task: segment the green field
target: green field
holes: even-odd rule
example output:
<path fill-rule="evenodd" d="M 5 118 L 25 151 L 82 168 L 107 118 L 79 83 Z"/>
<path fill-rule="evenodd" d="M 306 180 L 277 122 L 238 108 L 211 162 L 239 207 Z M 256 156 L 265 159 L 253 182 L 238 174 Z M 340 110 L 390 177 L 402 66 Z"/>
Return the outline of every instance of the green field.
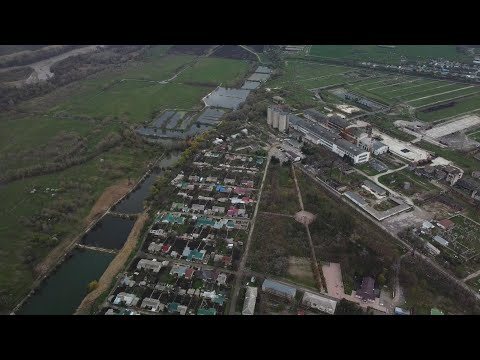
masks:
<path fill-rule="evenodd" d="M 217 87 L 221 82 L 223 86 L 228 86 L 232 85 L 239 80 L 242 80 L 249 68 L 248 62 L 239 60 L 234 60 L 219 58 L 202 58 L 200 61 L 180 74 L 175 80 L 175 82 L 188 82 L 206 84 Z"/>
<path fill-rule="evenodd" d="M 446 92 L 454 90 L 458 90 L 458 91 L 451 92 L 451 97 L 456 96 L 455 94 L 458 92 L 462 92 L 458 89 L 466 88 L 468 85 L 463 84 L 449 83 L 436 83 L 438 84 L 433 84 L 427 88 L 423 88 L 419 90 L 417 89 L 413 91 L 406 95 L 397 96 L 395 97 L 399 99 L 408 103 L 411 101 L 424 97 L 432 95 L 440 94 Z M 433 98 L 427 98 L 432 100 Z"/>
<path fill-rule="evenodd" d="M 191 109 L 195 107 L 201 108 L 201 98 L 214 88 L 213 87 L 195 86 L 174 83 L 160 84 L 147 82 L 125 81 L 96 96 L 92 97 L 88 95 L 74 99 L 71 103 L 57 109 L 64 111 L 70 114 L 81 114 L 97 118 L 112 117 L 125 117 L 129 122 L 138 123 L 149 122 L 156 114 L 167 108 L 172 108 Z"/>
<path fill-rule="evenodd" d="M 341 59 L 348 59 L 380 62 L 378 63 L 399 64 L 403 56 L 410 61 L 421 61 L 431 59 L 443 58 L 449 60 L 455 60 L 471 62 L 473 59 L 473 55 L 467 55 L 457 52 L 455 45 L 398 45 L 394 48 L 385 48 L 374 45 L 312 45 L 309 55 Z"/>
<path fill-rule="evenodd" d="M 352 68 L 337 66 L 327 65 L 310 62 L 288 61 L 283 74 L 275 80 L 269 81 L 269 85 L 274 86 L 279 86 L 294 82 L 302 84 L 305 81 L 327 79 L 332 76 L 352 71 Z"/>
<path fill-rule="evenodd" d="M 469 138 L 476 141 L 480 142 L 480 131 L 476 131 L 468 135 Z"/>
<path fill-rule="evenodd" d="M 463 113 L 478 110 L 480 110 L 480 95 L 476 94 L 465 98 L 455 100 L 456 103 L 452 106 L 447 108 L 433 111 L 429 112 L 424 112 L 425 109 L 417 110 L 416 115 L 421 121 L 431 122 L 453 116 L 463 114 Z"/>
<path fill-rule="evenodd" d="M 415 175 L 415 173 L 404 169 L 400 171 L 382 176 L 379 177 L 379 182 L 394 190 L 399 192 L 405 195 L 410 196 L 416 193 L 434 193 L 439 192 L 439 189 L 425 178 Z M 410 183 L 410 189 L 404 189 L 404 185 L 405 181 Z"/>
<path fill-rule="evenodd" d="M 300 206 L 297 193 L 294 182 L 291 166 L 284 166 L 277 164 L 271 164 L 268 171 L 262 195 L 262 200 L 260 208 L 261 211 L 293 215 L 298 211 L 300 211 Z"/>
<path fill-rule="evenodd" d="M 394 104 L 400 102 L 406 102 L 412 106 L 421 106 L 440 101 L 460 96 L 471 94 L 480 91 L 480 87 L 466 88 L 472 85 L 462 84 L 439 80 L 429 80 L 407 76 L 393 76 L 386 79 L 377 79 L 358 82 L 347 87 L 352 91 L 373 100 L 386 104 Z"/>
<path fill-rule="evenodd" d="M 441 102 L 467 95 L 476 94 L 480 93 L 480 87 L 474 86 L 473 87 L 455 91 L 449 93 L 441 94 L 433 96 L 423 99 L 412 101 L 408 101 L 409 106 L 419 107 Z M 427 94 L 423 96 L 428 96 Z"/>

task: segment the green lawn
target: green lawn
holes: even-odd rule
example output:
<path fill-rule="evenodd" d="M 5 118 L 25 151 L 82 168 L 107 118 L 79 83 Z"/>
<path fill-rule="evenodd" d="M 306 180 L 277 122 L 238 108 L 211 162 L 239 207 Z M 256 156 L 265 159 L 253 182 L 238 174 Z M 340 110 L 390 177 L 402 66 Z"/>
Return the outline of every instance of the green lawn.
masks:
<path fill-rule="evenodd" d="M 468 135 L 469 138 L 476 141 L 480 142 L 480 131 L 476 131 Z"/>
<path fill-rule="evenodd" d="M 475 94 L 480 92 L 480 87 L 474 86 L 473 87 L 448 93 L 429 97 L 424 99 L 420 99 L 415 101 L 407 101 L 410 106 L 418 107 L 443 101 L 467 95 Z M 423 95 L 422 97 L 427 95 Z"/>
<path fill-rule="evenodd" d="M 416 175 L 412 172 L 404 169 L 400 171 L 382 176 L 379 177 L 379 182 L 405 195 L 410 196 L 414 194 L 419 192 L 421 193 L 438 191 L 438 188 L 427 180 L 427 179 Z M 410 189 L 404 189 L 404 183 L 409 181 L 410 185 Z"/>
<path fill-rule="evenodd" d="M 432 84 L 427 88 L 423 88 L 419 90 L 420 87 L 415 89 L 415 90 L 406 95 L 400 96 L 395 97 L 399 99 L 406 102 L 421 98 L 427 96 L 439 94 L 450 91 L 465 88 L 469 85 L 462 84 L 450 83 L 441 83 L 439 84 Z M 461 90 L 450 93 L 452 98 L 456 93 Z"/>
<path fill-rule="evenodd" d="M 233 85 L 235 82 L 244 78 L 249 68 L 248 61 L 217 58 L 201 58 L 193 67 L 189 68 L 180 74 L 175 80 L 175 82 L 189 82 L 207 84 L 211 86 L 226 85 Z"/>
<path fill-rule="evenodd" d="M 172 83 L 166 84 L 160 84 L 147 82 L 125 81 L 113 86 L 113 87 L 93 98 L 84 96 L 75 99 L 63 109 L 71 114 L 80 114 L 98 118 L 111 117 L 122 117 L 133 123 L 137 123 L 150 122 L 154 115 L 167 108 L 173 108 L 190 109 L 196 107 L 201 107 L 201 98 L 213 89 L 213 87 L 197 86 L 192 86 L 181 84 Z"/>
<path fill-rule="evenodd" d="M 480 109 L 480 94 L 475 94 L 477 95 L 470 96 L 466 98 L 455 100 L 455 104 L 453 106 L 446 108 L 429 112 L 425 112 L 426 109 L 418 110 L 416 113 L 416 115 L 420 120 L 428 122 L 432 122 L 437 120 L 462 114 L 463 113 Z"/>
<path fill-rule="evenodd" d="M 298 211 L 300 210 L 300 206 L 291 168 L 290 166 L 283 166 L 275 164 L 271 164 L 268 171 L 262 195 L 262 201 L 260 207 L 261 212 L 262 211 L 294 215 Z"/>
<path fill-rule="evenodd" d="M 474 56 L 457 53 L 455 45 L 397 45 L 394 49 L 388 48 L 383 48 L 376 45 L 313 45 L 310 51 L 310 55 L 320 56 L 332 58 L 349 59 L 381 62 L 379 63 L 399 64 L 402 56 L 406 57 L 409 61 L 415 61 L 442 58 L 450 60 L 457 60 L 471 62 Z"/>

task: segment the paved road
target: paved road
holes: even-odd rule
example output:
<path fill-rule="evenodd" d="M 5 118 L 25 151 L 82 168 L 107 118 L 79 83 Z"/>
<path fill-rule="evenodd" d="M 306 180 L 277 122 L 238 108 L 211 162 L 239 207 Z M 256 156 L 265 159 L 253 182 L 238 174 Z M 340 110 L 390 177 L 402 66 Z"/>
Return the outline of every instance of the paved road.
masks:
<path fill-rule="evenodd" d="M 239 45 L 239 46 L 248 51 L 256 56 L 259 62 L 260 63 L 262 64 L 263 63 L 259 55 L 255 52 L 249 48 L 243 45 Z"/>
<path fill-rule="evenodd" d="M 409 165 L 405 165 L 397 169 L 389 170 L 386 172 L 372 176 L 367 175 L 366 173 L 362 171 L 357 168 L 354 168 L 357 172 L 366 177 L 373 182 L 379 186 L 386 189 L 389 193 L 393 194 L 396 197 L 404 200 L 407 204 L 411 206 L 415 206 L 413 202 L 410 198 L 399 193 L 391 189 L 385 185 L 379 182 L 379 177 L 399 171 L 404 169 Z"/>
<path fill-rule="evenodd" d="M 409 244 L 404 241 L 394 233 L 393 233 L 380 222 L 372 218 L 355 205 L 349 201 L 315 178 L 316 177 L 307 171 L 303 167 L 296 165 L 302 171 L 314 181 L 319 184 L 329 192 L 359 213 L 366 217 L 371 221 L 388 233 L 408 251 L 412 251 L 413 249 Z M 475 292 L 474 290 L 469 287 L 461 280 L 457 278 L 448 272 L 434 261 L 428 257 L 416 251 L 413 254 L 428 263 L 435 269 L 439 272 L 443 274 L 446 278 L 455 283 L 466 291 L 472 295 L 478 300 L 480 300 L 480 295 Z"/>
<path fill-rule="evenodd" d="M 480 275 L 480 270 L 477 271 L 469 275 L 463 279 L 461 280 L 464 282 L 465 282 Z"/>
<path fill-rule="evenodd" d="M 251 241 L 252 236 L 255 225 L 262 193 L 269 165 L 271 158 L 271 151 L 277 144 L 276 142 L 270 146 L 269 150 L 268 157 L 263 176 L 253 217 L 252 218 L 250 230 L 246 243 L 245 250 L 240 263 L 239 266 L 235 283 L 233 290 L 233 293 L 230 305 L 230 315 L 235 314 L 237 298 L 241 285 L 242 277 L 243 279 L 244 270 L 250 247 Z"/>

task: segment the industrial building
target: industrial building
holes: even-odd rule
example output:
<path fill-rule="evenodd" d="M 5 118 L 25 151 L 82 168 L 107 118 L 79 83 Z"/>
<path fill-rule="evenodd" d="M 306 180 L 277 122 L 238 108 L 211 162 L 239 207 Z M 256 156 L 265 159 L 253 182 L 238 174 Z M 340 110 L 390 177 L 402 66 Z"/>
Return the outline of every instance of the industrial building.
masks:
<path fill-rule="evenodd" d="M 270 106 L 267 110 L 267 124 L 274 128 L 274 129 L 278 129 L 279 131 L 284 132 L 288 129 L 289 123 L 289 113 L 285 111 L 280 107 L 276 106 Z"/>
<path fill-rule="evenodd" d="M 320 125 L 294 115 L 290 114 L 289 119 L 290 126 L 304 135 L 305 139 L 317 145 L 322 145 L 331 151 L 342 157 L 348 157 L 355 164 L 366 163 L 370 158 L 370 153 L 362 148 L 355 145 L 342 138 L 337 134 L 335 132 Z"/>
<path fill-rule="evenodd" d="M 375 155 L 380 155 L 388 152 L 389 148 L 388 146 L 380 141 L 373 139 L 369 137 L 365 137 L 360 140 L 359 143 L 365 150 L 370 151 Z"/>
<path fill-rule="evenodd" d="M 337 301 L 328 298 L 323 296 L 318 295 L 305 291 L 302 301 L 302 305 L 310 307 L 332 315 L 334 314 L 336 309 Z"/>
<path fill-rule="evenodd" d="M 256 301 L 258 290 L 256 287 L 253 287 L 247 286 L 246 292 L 245 299 L 242 311 L 242 315 L 254 315 L 254 313 Z"/>
<path fill-rule="evenodd" d="M 283 284 L 269 279 L 265 279 L 262 285 L 262 291 L 266 292 L 282 297 L 292 300 L 295 297 L 296 293 L 296 289 L 292 287 Z"/>

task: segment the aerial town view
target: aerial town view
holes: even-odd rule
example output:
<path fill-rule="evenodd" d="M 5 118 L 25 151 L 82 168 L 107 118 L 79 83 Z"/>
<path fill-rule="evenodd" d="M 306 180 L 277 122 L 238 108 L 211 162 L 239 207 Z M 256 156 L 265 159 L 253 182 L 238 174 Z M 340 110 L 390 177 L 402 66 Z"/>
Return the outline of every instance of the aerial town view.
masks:
<path fill-rule="evenodd" d="M 13 315 L 480 315 L 480 45 L 0 45 L 0 314 Z"/>

